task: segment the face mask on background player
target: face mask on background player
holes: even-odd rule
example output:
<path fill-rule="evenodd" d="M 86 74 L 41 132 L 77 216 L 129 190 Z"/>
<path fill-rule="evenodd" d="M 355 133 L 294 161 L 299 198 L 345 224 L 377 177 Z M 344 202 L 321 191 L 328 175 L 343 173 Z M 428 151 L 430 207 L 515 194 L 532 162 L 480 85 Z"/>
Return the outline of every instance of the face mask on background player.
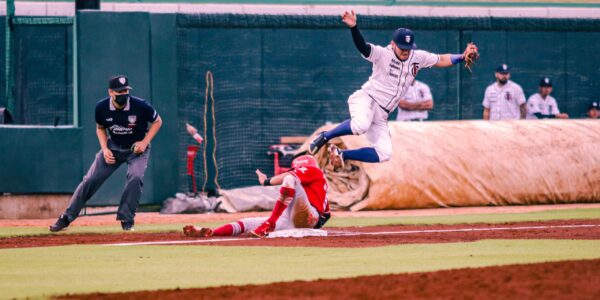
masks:
<path fill-rule="evenodd" d="M 115 95 L 115 102 L 120 106 L 124 106 L 127 102 L 129 98 L 129 95 L 127 94 L 118 94 L 120 95 Z"/>

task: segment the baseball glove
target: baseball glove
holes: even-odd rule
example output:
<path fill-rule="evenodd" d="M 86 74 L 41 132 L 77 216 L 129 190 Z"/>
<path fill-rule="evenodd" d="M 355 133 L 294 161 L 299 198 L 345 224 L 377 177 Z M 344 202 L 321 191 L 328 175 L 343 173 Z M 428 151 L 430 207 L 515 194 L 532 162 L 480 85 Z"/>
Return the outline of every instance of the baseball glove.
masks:
<path fill-rule="evenodd" d="M 471 67 L 475 62 L 475 61 L 479 59 L 479 55 L 477 47 L 474 43 L 470 42 L 467 46 L 463 54 L 464 55 L 465 67 L 471 72 L 472 72 Z"/>

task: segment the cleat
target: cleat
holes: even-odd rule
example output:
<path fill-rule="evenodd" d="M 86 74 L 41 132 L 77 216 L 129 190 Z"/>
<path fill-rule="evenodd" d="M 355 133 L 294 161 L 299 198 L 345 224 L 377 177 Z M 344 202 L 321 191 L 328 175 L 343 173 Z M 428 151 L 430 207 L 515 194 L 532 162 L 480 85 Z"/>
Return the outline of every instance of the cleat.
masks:
<path fill-rule="evenodd" d="M 275 229 L 275 225 L 273 225 L 267 221 L 266 221 L 263 223 L 258 227 L 250 232 L 250 233 L 256 237 L 262 238 L 267 237 L 269 233 L 274 231 Z"/>
<path fill-rule="evenodd" d="M 194 237 L 209 237 L 213 236 L 213 232 L 211 228 L 203 227 L 196 227 L 192 225 L 188 225 L 184 227 L 183 228 L 183 232 L 185 236 Z"/>
<path fill-rule="evenodd" d="M 320 132 L 310 143 L 308 149 L 308 153 L 312 155 L 315 155 L 319 150 L 319 149 L 327 143 L 327 141 L 324 135 L 324 132 Z"/>
<path fill-rule="evenodd" d="M 334 168 L 345 168 L 345 165 L 343 156 L 343 152 L 335 145 L 331 145 L 328 150 L 329 150 L 329 160 L 331 164 Z"/>
<path fill-rule="evenodd" d="M 70 225 L 70 221 L 69 221 L 67 216 L 65 215 L 61 215 L 56 222 L 56 223 L 48 227 L 51 232 L 57 232 L 61 231 L 65 229 Z"/>
<path fill-rule="evenodd" d="M 134 228 L 134 222 L 132 221 L 121 221 L 121 226 L 124 232 L 125 231 L 135 231 Z"/>

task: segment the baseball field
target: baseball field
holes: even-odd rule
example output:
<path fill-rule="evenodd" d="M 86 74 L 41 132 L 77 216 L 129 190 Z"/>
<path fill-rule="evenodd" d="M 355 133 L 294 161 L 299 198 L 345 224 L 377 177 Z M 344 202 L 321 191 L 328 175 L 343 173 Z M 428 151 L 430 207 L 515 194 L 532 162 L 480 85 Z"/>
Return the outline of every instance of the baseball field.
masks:
<path fill-rule="evenodd" d="M 348 213 L 336 212 L 326 228 L 328 236 L 320 237 L 257 239 L 243 236 L 234 238 L 189 238 L 180 233 L 182 225 L 214 226 L 250 215 L 261 215 L 265 213 L 189 215 L 161 215 L 153 213 L 138 213 L 135 233 L 123 233 L 113 215 L 81 217 L 64 233 L 50 234 L 45 227 L 55 220 L 0 220 L 0 298 L 64 298 L 113 299 L 164 298 L 241 299 L 302 297 L 315 299 L 366 298 L 451 298 L 505 299 L 509 297 L 536 298 L 592 299 L 600 293 L 600 204 L 574 205 L 462 208 Z"/>

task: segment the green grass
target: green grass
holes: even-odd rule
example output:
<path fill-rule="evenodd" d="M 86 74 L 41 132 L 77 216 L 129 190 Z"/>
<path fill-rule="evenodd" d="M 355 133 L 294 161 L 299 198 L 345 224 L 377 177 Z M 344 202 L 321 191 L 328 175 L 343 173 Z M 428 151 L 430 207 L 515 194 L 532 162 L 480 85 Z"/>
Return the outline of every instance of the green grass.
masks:
<path fill-rule="evenodd" d="M 486 214 L 464 215 L 428 216 L 404 217 L 360 217 L 354 218 L 350 217 L 336 218 L 334 211 L 334 216 L 326 226 L 333 227 L 364 226 L 391 225 L 417 225 L 440 224 L 461 224 L 484 223 L 496 223 L 530 221 L 562 220 L 575 219 L 600 219 L 600 208 L 586 209 L 552 210 L 546 211 L 523 213 Z M 50 234 L 46 227 L 0 227 L 0 238 L 4 237 L 8 237 L 32 235 L 46 235 Z M 108 233 L 117 233 L 122 231 L 119 225 L 109 226 L 76 226 L 76 224 L 63 234 Z M 163 232 L 180 231 L 185 224 L 136 225 L 136 232 Z M 211 222 L 209 223 L 198 223 L 195 225 L 213 227 L 223 224 L 219 223 Z"/>
<path fill-rule="evenodd" d="M 210 246 L 100 246 L 96 245 L 9 249 L 0 250 L 0 297 L 36 297 L 68 293 L 107 292 L 230 285 L 257 284 L 281 281 L 302 280 L 313 280 L 319 278 L 337 278 L 367 275 L 442 270 L 447 269 L 577 259 L 589 259 L 600 258 L 600 241 L 576 240 L 484 240 L 470 243 L 414 244 L 367 248 L 224 247 Z"/>

